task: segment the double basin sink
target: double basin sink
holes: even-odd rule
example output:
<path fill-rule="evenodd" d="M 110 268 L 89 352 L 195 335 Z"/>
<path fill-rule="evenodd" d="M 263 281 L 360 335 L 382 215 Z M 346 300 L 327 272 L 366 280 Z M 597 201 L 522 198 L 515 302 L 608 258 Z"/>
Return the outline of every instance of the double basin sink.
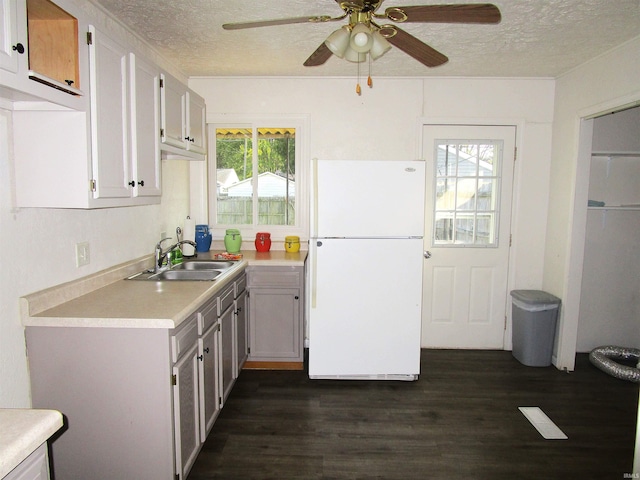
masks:
<path fill-rule="evenodd" d="M 225 273 L 237 264 L 237 262 L 231 261 L 201 260 L 190 260 L 173 266 L 171 269 L 166 269 L 159 272 L 145 271 L 134 275 L 128 278 L 128 280 L 167 281 L 210 281 L 214 280 Z"/>

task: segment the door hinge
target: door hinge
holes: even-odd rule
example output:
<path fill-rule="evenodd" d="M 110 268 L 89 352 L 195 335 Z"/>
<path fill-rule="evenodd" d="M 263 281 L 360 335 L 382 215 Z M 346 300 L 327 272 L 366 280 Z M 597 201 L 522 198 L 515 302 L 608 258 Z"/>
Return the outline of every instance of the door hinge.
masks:
<path fill-rule="evenodd" d="M 160 88 L 164 88 L 164 79 L 162 78 L 159 79 L 159 84 Z"/>
<path fill-rule="evenodd" d="M 177 375 L 173 374 L 171 380 L 171 384 L 174 386 L 178 385 L 177 384 Z"/>
<path fill-rule="evenodd" d="M 175 475 L 175 480 L 180 480 L 180 476 L 177 472 Z"/>
<path fill-rule="evenodd" d="M 97 189 L 96 181 L 95 179 L 91 179 L 89 183 L 90 183 L 90 191 L 95 192 Z"/>
<path fill-rule="evenodd" d="M 164 129 L 161 128 L 160 131 L 160 136 L 163 137 L 164 137 Z"/>
<path fill-rule="evenodd" d="M 249 346 L 247 349 L 247 353 L 250 354 L 251 353 L 250 348 Z"/>
<path fill-rule="evenodd" d="M 222 404 L 222 400 L 223 402 L 221 395 L 219 398 L 219 406 L 223 405 Z"/>
<path fill-rule="evenodd" d="M 510 234 L 509 239 L 509 247 L 513 246 L 512 245 L 512 234 Z"/>
<path fill-rule="evenodd" d="M 518 151 L 517 147 L 518 146 L 514 147 L 514 163 L 517 159 L 517 155 Z"/>
<path fill-rule="evenodd" d="M 92 32 L 87 32 L 87 43 L 88 45 L 92 45 L 93 44 L 92 37 Z"/>

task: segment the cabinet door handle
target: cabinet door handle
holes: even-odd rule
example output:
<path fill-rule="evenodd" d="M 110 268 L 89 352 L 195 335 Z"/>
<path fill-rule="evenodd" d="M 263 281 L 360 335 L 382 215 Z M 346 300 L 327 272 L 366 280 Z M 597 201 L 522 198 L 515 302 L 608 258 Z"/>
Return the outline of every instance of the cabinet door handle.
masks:
<path fill-rule="evenodd" d="M 293 297 L 297 300 L 299 299 L 299 296 L 297 296 Z"/>
<path fill-rule="evenodd" d="M 139 181 L 137 182 L 138 184 L 139 185 L 143 187 L 144 185 L 144 180 Z"/>
<path fill-rule="evenodd" d="M 135 181 L 131 180 L 133 181 L 128 182 L 128 185 L 132 187 L 136 186 L 135 185 Z"/>
<path fill-rule="evenodd" d="M 203 355 L 199 355 L 198 357 L 197 355 L 198 360 L 203 361 L 204 357 Z"/>
<path fill-rule="evenodd" d="M 68 79 L 64 80 L 67 85 L 71 86 L 74 82 L 74 80 L 73 80 Z"/>
<path fill-rule="evenodd" d="M 25 52 L 25 49 L 22 43 L 17 43 L 16 45 L 12 46 L 12 50 L 15 51 L 17 51 L 17 53 L 22 54 Z"/>
<path fill-rule="evenodd" d="M 205 347 L 203 351 L 206 353 L 209 353 L 209 348 L 207 347 L 206 349 Z"/>

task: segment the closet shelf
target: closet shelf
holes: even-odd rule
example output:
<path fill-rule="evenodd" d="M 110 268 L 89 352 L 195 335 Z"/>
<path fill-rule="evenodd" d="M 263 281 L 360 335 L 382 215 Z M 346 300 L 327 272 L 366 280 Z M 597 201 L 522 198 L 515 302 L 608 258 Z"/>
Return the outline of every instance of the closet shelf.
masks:
<path fill-rule="evenodd" d="M 588 210 L 602 210 L 600 211 L 612 210 L 625 211 L 623 210 L 634 211 L 640 211 L 640 205 L 612 205 L 610 206 L 590 206 L 589 205 Z"/>

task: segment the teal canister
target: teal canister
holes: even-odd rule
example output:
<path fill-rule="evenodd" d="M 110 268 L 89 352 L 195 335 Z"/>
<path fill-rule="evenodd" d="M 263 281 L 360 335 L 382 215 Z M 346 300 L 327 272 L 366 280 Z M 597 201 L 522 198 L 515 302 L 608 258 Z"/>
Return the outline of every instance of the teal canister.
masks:
<path fill-rule="evenodd" d="M 225 234 L 224 241 L 225 248 L 228 253 L 239 253 L 240 251 L 242 239 L 239 229 L 227 229 Z"/>

